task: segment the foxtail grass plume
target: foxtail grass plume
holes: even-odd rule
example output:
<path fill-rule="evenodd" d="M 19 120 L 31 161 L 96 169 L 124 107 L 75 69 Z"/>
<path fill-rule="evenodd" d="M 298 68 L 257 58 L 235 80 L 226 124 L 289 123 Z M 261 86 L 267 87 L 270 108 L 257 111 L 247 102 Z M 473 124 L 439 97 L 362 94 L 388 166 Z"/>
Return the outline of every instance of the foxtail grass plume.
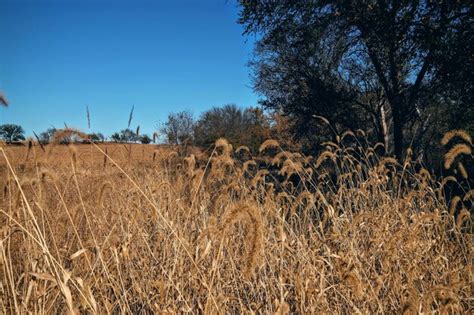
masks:
<path fill-rule="evenodd" d="M 4 94 L 0 91 L 0 105 L 2 105 L 6 107 L 10 104 L 9 103 Z"/>
<path fill-rule="evenodd" d="M 444 146 L 446 146 L 450 141 L 456 137 L 458 137 L 469 144 L 472 145 L 472 139 L 471 137 L 466 131 L 462 130 L 453 130 L 444 134 L 443 138 L 442 136 L 441 144 Z"/>
<path fill-rule="evenodd" d="M 270 148 L 278 148 L 279 146 L 279 142 L 273 139 L 268 139 L 261 144 L 259 148 L 259 152 L 262 152 Z"/>
<path fill-rule="evenodd" d="M 445 160 L 444 165 L 445 169 L 449 169 L 454 161 L 457 157 L 463 154 L 466 155 L 471 155 L 472 151 L 471 147 L 465 144 L 457 144 L 448 151 L 445 155 Z"/>

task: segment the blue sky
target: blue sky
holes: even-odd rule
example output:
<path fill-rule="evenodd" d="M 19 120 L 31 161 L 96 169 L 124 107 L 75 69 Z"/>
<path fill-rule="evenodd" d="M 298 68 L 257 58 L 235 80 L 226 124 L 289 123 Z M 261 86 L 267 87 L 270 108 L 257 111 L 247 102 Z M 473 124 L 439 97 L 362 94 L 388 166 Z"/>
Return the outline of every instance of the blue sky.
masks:
<path fill-rule="evenodd" d="M 215 106 L 231 103 L 244 107 L 257 104 L 257 97 L 252 91 L 247 63 L 252 53 L 254 39 L 242 36 L 242 27 L 237 23 L 238 9 L 234 1 L 219 0 L 197 1 L 75 1 L 71 0 L 55 1 L 20 1 L 2 0 L 0 4 L 0 37 L 2 41 L 0 52 L 0 88 L 10 102 L 10 108 L 0 108 L 0 123 L 14 123 L 22 125 L 30 136 L 33 131 L 40 132 L 53 125 L 61 128 L 64 122 L 71 126 L 87 131 L 86 104 L 91 112 L 91 130 L 109 135 L 115 131 L 126 128 L 131 105 L 135 106 L 133 128 L 140 124 L 142 132 L 152 133 L 158 123 L 165 121 L 168 113 L 183 110 L 190 110 L 197 116 L 203 111 Z"/>

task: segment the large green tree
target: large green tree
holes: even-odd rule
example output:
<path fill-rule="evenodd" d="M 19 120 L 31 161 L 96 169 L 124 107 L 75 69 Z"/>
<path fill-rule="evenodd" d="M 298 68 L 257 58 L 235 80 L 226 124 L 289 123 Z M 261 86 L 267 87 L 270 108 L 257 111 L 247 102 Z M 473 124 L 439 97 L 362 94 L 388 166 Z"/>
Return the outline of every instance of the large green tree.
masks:
<path fill-rule="evenodd" d="M 245 25 L 245 34 L 259 34 L 254 57 L 251 63 L 255 71 L 255 89 L 264 96 L 263 104 L 279 111 L 295 120 L 296 132 L 310 132 L 314 122 L 313 115 L 323 115 L 338 124 L 351 128 L 362 126 L 372 120 L 379 133 L 390 132 L 394 155 L 401 159 L 409 137 L 416 137 L 425 130 L 424 126 L 435 123 L 427 110 L 431 104 L 455 104 L 460 111 L 471 108 L 473 79 L 472 80 L 473 7 L 471 1 L 361 0 L 268 1 L 242 1 L 239 22 Z M 408 135 L 408 126 L 415 132 Z"/>

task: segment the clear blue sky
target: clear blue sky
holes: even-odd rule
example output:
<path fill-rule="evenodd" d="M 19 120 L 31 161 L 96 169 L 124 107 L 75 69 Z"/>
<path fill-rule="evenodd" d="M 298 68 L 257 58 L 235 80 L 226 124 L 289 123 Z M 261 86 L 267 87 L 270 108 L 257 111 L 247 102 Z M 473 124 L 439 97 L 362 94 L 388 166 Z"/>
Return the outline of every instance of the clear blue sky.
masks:
<path fill-rule="evenodd" d="M 131 105 L 135 105 L 135 112 L 132 128 L 140 125 L 143 132 L 152 133 L 158 123 L 165 121 L 168 113 L 183 110 L 191 110 L 197 117 L 203 110 L 231 102 L 243 107 L 257 104 L 257 97 L 252 91 L 247 63 L 252 53 L 254 39 L 242 36 L 242 27 L 237 23 L 238 9 L 235 1 L 217 0 L 197 1 L 116 1 L 102 0 L 24 1 L 0 0 L 0 88 L 10 102 L 10 108 L 0 108 L 0 124 L 13 123 L 23 125 L 28 135 L 43 131 L 52 125 L 61 128 L 64 122 L 71 126 L 87 131 L 86 104 L 91 112 L 91 131 L 101 131 L 108 136 L 115 131 L 126 128 Z"/>

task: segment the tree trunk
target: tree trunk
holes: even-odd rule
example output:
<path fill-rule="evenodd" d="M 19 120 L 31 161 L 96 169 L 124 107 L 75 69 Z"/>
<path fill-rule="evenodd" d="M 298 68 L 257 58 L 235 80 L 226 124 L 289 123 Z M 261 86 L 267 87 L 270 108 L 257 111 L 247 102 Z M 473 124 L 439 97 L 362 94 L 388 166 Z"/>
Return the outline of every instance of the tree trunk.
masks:
<path fill-rule="evenodd" d="M 388 129 L 386 117 L 384 105 L 382 104 L 380 107 L 381 123 L 381 127 L 383 135 L 383 142 L 385 147 L 385 151 L 386 153 L 390 152 L 389 147 L 389 131 Z"/>
<path fill-rule="evenodd" d="M 403 131 L 404 123 L 402 115 L 401 103 L 398 97 L 391 102 L 392 115 L 393 119 L 393 124 L 394 146 L 394 152 L 396 159 L 400 162 L 402 162 L 403 154 L 404 138 Z"/>

